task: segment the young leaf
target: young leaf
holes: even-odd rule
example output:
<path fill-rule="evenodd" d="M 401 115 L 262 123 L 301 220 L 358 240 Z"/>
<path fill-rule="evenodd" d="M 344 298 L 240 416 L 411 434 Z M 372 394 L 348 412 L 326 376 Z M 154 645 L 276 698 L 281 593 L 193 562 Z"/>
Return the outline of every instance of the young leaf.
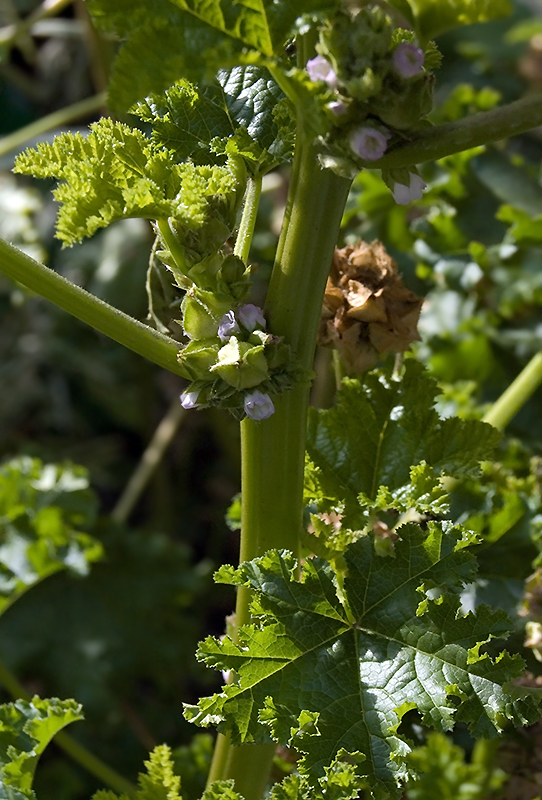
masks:
<path fill-rule="evenodd" d="M 92 800 L 182 800 L 180 789 L 180 778 L 175 774 L 171 751 L 167 745 L 159 745 L 151 752 L 148 761 L 144 762 L 147 772 L 138 774 L 138 788 L 133 797 L 124 794 L 119 797 L 113 791 L 100 790 L 94 794 Z"/>
<path fill-rule="evenodd" d="M 56 137 L 52 144 L 40 143 L 36 150 L 28 150 L 17 157 L 15 171 L 40 177 L 54 177 L 63 181 L 53 194 L 62 203 L 57 222 L 57 236 L 66 244 L 73 244 L 118 220 L 133 217 L 156 219 L 173 217 L 192 230 L 200 229 L 207 220 L 209 200 L 217 196 L 227 199 L 226 208 L 237 189 L 237 178 L 228 167 L 195 167 L 192 163 L 176 164 L 172 155 L 163 149 L 158 149 L 138 130 L 104 117 L 92 125 L 88 136 L 66 133 Z"/>
<path fill-rule="evenodd" d="M 80 530 L 93 522 L 96 511 L 96 498 L 89 488 L 85 469 L 70 466 L 44 465 L 37 459 L 22 457 L 0 466 L 0 614 L 4 611 L 28 589 L 38 582 L 62 569 L 69 569 L 78 574 L 87 574 L 90 564 L 101 557 L 102 549 L 99 542 Z"/>
<path fill-rule="evenodd" d="M 29 702 L 21 700 L 0 706 L 0 796 L 12 800 L 33 799 L 35 795 L 31 788 L 38 759 L 55 734 L 71 722 L 83 719 L 81 706 L 73 700 L 43 699 L 35 697 Z"/>
<path fill-rule="evenodd" d="M 372 503 L 375 508 L 397 505 L 398 510 L 414 507 L 423 512 L 431 508 L 431 502 L 442 502 L 442 493 L 438 492 L 437 477 L 446 475 L 457 476 L 477 474 L 479 462 L 489 457 L 499 438 L 498 432 L 489 425 L 472 420 L 440 419 L 433 406 L 438 390 L 436 381 L 427 375 L 419 363 L 408 359 L 402 379 L 388 378 L 376 372 L 369 373 L 363 381 L 345 380 L 337 397 L 336 407 L 328 410 L 309 409 L 307 452 L 312 464 L 307 468 L 307 499 L 322 502 L 325 498 L 344 505 L 344 511 L 353 526 L 360 524 L 359 501 L 366 509 Z M 387 496 L 386 504 L 382 505 L 383 493 Z"/>
<path fill-rule="evenodd" d="M 256 595 L 252 611 L 261 624 L 242 628 L 238 646 L 226 637 L 222 642 L 208 637 L 200 646 L 198 658 L 219 670 L 232 670 L 234 680 L 219 693 L 185 710 L 188 719 L 200 725 L 218 724 L 219 730 L 230 730 L 233 742 L 266 741 L 265 725 L 277 742 L 288 743 L 304 754 L 299 770 L 313 780 L 323 776 L 325 767 L 345 751 L 356 756 L 360 773 L 366 777 L 376 799 L 398 794 L 397 785 L 410 771 L 404 759 L 411 747 L 398 730 L 403 714 L 416 708 L 425 724 L 442 731 L 452 728 L 455 720 L 467 723 L 475 737 L 490 737 L 510 724 L 525 724 L 538 716 L 532 700 L 515 686 L 510 693 L 505 685 L 522 673 L 523 659 L 503 653 L 494 661 L 480 651 L 480 645 L 492 637 L 506 634 L 507 616 L 482 606 L 476 614 L 460 615 L 457 585 L 473 579 L 474 559 L 462 549 L 459 533 L 431 523 L 426 534 L 413 524 L 403 526 L 392 556 L 378 556 L 369 535 L 350 546 L 344 555 L 348 573 L 339 597 L 330 565 L 318 559 L 308 560 L 301 569 L 301 582 L 296 577 L 301 567 L 290 554 L 274 552 L 234 569 L 221 569 L 217 580 L 250 587 Z M 429 599 L 427 590 L 438 587 L 439 598 Z"/>

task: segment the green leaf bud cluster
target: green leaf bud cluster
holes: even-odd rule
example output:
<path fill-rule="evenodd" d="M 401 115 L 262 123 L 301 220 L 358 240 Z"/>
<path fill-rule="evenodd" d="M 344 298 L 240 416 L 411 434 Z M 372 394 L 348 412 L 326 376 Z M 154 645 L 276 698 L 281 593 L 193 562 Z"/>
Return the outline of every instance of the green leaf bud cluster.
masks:
<path fill-rule="evenodd" d="M 326 84 L 328 132 L 320 137 L 322 145 L 321 161 L 341 174 L 354 176 L 365 162 L 379 160 L 394 142 L 427 124 L 425 118 L 432 109 L 434 81 L 433 69 L 440 64 L 440 55 L 432 42 L 422 49 L 417 42 L 415 32 L 395 27 L 391 18 L 381 6 L 374 4 L 353 12 L 341 11 L 322 28 L 316 48 L 318 55 L 306 64 L 310 80 Z"/>

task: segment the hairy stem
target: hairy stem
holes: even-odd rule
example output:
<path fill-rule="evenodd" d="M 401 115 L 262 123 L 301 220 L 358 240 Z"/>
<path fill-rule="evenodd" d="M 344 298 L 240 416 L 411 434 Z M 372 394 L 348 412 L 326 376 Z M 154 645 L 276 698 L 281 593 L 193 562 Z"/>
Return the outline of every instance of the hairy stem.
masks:
<path fill-rule="evenodd" d="M 247 264 L 255 226 L 262 186 L 262 176 L 248 179 L 242 214 L 235 246 L 234 250 L 234 254 L 240 257 L 243 262 Z"/>
<path fill-rule="evenodd" d="M 45 116 L 34 122 L 0 138 L 0 157 L 5 155 L 24 146 L 29 140 L 97 111 L 106 105 L 107 96 L 104 92 L 78 102 Z"/>
<path fill-rule="evenodd" d="M 492 110 L 478 113 L 451 123 L 441 124 L 425 130 L 411 137 L 409 141 L 396 147 L 388 152 L 380 160 L 365 163 L 367 167 L 387 169 L 402 168 L 437 159 L 478 146 L 515 136 L 542 125 L 542 92 Z"/>
<path fill-rule="evenodd" d="M 511 420 L 525 404 L 542 383 L 542 353 L 537 353 L 520 373 L 486 414 L 482 420 L 501 430 L 505 428 Z"/>
<path fill-rule="evenodd" d="M 109 786 L 115 791 L 133 796 L 137 788 L 119 773 L 94 755 L 65 732 L 61 731 L 56 734 L 53 740 L 56 744 L 89 772 Z M 31 701 L 31 696 L 4 663 L 0 659 L 0 683 L 7 689 L 14 699 L 22 699 L 26 701 Z"/>
<path fill-rule="evenodd" d="M 0 238 L 0 272 L 80 319 L 114 340 L 173 373 L 180 374 L 180 369 L 177 357 L 179 346 L 175 341 L 127 315 L 92 295 L 36 261 Z"/>
<path fill-rule="evenodd" d="M 324 290 L 350 185 L 349 181 L 319 167 L 316 152 L 312 145 L 301 142 L 297 147 L 287 209 L 265 307 L 270 331 L 290 344 L 301 367 L 311 370 Z M 273 548 L 285 548 L 299 554 L 303 510 L 302 499 L 306 420 L 309 384 L 302 384 L 275 399 L 275 412 L 269 419 L 258 422 L 246 418 L 241 424 L 242 464 L 242 524 L 240 561 L 252 559 Z M 248 800 L 259 800 L 268 777 L 274 750 L 273 745 L 233 747 L 226 737 L 219 737 L 209 780 L 235 778 L 237 790 Z M 249 591 L 240 587 L 237 597 L 235 624 L 237 629 L 250 620 Z"/>

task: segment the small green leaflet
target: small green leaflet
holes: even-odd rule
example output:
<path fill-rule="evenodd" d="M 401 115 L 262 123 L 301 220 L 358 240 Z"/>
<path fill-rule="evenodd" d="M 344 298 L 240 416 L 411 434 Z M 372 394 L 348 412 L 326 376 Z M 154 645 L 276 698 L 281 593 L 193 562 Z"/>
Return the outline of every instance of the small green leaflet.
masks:
<path fill-rule="evenodd" d="M 499 433 L 489 425 L 476 421 L 453 418 L 441 420 L 433 406 L 439 387 L 418 362 L 410 359 L 405 362 L 404 375 L 400 378 L 389 377 L 378 371 L 367 374 L 362 381 L 345 379 L 334 407 L 328 410 L 309 409 L 307 453 L 310 460 L 306 472 L 306 497 L 309 502 L 315 502 L 321 511 L 340 504 L 346 517 L 344 525 L 363 527 L 367 510 L 393 507 L 402 512 L 411 507 L 422 513 L 439 513 L 443 503 L 443 492 L 438 480 L 442 476 L 462 477 L 477 474 L 480 461 L 489 458 L 499 439 Z"/>
<path fill-rule="evenodd" d="M 80 575 L 87 575 L 90 564 L 102 556 L 102 547 L 98 541 L 80 530 L 94 523 L 97 504 L 94 494 L 89 488 L 87 473 L 82 467 L 45 465 L 37 459 L 22 457 L 0 465 L 0 613 L 2 613 L 28 589 L 50 575 L 67 568 Z"/>
<path fill-rule="evenodd" d="M 451 729 L 455 720 L 467 723 L 475 737 L 491 737 L 506 726 L 527 724 L 538 716 L 533 700 L 520 689 L 506 685 L 522 673 L 523 659 L 504 653 L 494 661 L 478 651 L 482 642 L 507 634 L 508 618 L 483 606 L 474 614 L 460 615 L 459 587 L 473 579 L 476 560 L 464 550 L 461 531 L 430 522 L 427 533 L 411 523 L 403 526 L 392 556 L 377 555 L 371 535 L 363 537 L 349 547 L 344 556 L 348 574 L 339 593 L 332 568 L 321 559 L 307 560 L 301 569 L 291 554 L 274 552 L 236 568 L 221 568 L 216 577 L 217 581 L 250 587 L 255 594 L 252 612 L 260 624 L 242 627 L 238 645 L 228 638 L 221 641 L 208 637 L 199 647 L 198 658 L 218 670 L 232 670 L 233 680 L 222 692 L 186 708 L 186 718 L 202 726 L 217 725 L 220 731 L 230 730 L 234 743 L 268 740 L 268 731 L 282 744 L 289 743 L 304 755 L 299 771 L 311 780 L 323 777 L 325 767 L 345 752 L 355 754 L 360 774 L 366 777 L 376 799 L 398 795 L 398 786 L 411 772 L 405 759 L 411 747 L 398 730 L 403 714 L 416 708 L 425 724 L 442 732 Z M 438 599 L 430 599 L 426 592 L 437 589 Z"/>
<path fill-rule="evenodd" d="M 252 66 L 219 71 L 217 80 L 201 89 L 185 81 L 178 82 L 162 95 L 152 95 L 136 106 L 136 114 L 153 126 L 153 142 L 174 152 L 178 162 L 191 158 L 196 164 L 224 163 L 226 154 L 241 155 L 251 172 L 261 174 L 289 158 L 293 147 L 294 125 L 291 114 L 281 113 L 281 108 L 286 102 L 283 94 L 266 69 Z"/>
<path fill-rule="evenodd" d="M 66 244 L 73 244 L 120 219 L 139 217 L 151 219 L 175 218 L 192 230 L 197 230 L 205 224 L 208 215 L 209 201 L 216 196 L 223 197 L 226 210 L 231 205 L 238 189 L 237 179 L 228 166 L 196 166 L 191 163 L 177 164 L 170 152 L 155 147 L 139 130 L 106 118 L 91 125 L 89 136 L 67 133 L 57 136 L 52 144 L 42 143 L 34 150 L 27 150 L 16 158 L 15 171 L 40 177 L 54 177 L 63 181 L 54 192 L 56 200 L 62 203 L 57 222 L 57 236 Z"/>
<path fill-rule="evenodd" d="M 35 800 L 35 795 L 31 788 L 36 767 L 39 757 L 53 737 L 63 728 L 72 722 L 83 719 L 81 706 L 73 700 L 43 699 L 35 697 L 29 702 L 21 700 L 0 706 L 0 796 L 12 800 Z"/>
<path fill-rule="evenodd" d="M 159 745 L 150 753 L 149 760 L 144 762 L 147 772 L 138 774 L 138 788 L 132 797 L 126 794 L 120 795 L 120 800 L 182 800 L 180 789 L 180 778 L 175 774 L 171 750 L 167 745 Z M 92 800 L 119 800 L 119 796 L 112 791 L 106 790 L 100 790 L 93 795 Z"/>
<path fill-rule="evenodd" d="M 423 41 L 427 41 L 454 27 L 493 20 L 508 15 L 512 12 L 512 6 L 510 0 L 390 0 L 390 3 L 407 16 Z M 411 10 L 411 14 L 407 13 L 405 9 L 406 2 Z"/>

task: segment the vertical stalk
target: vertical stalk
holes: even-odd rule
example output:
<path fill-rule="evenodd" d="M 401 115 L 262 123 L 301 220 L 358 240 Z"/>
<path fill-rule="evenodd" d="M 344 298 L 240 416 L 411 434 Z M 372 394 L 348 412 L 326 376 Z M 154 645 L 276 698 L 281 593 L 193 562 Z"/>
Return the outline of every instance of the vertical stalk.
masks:
<path fill-rule="evenodd" d="M 324 290 L 351 182 L 319 167 L 315 148 L 300 139 L 296 151 L 288 204 L 265 308 L 270 331 L 288 341 L 303 369 L 311 370 Z M 298 555 L 303 514 L 302 495 L 306 421 L 309 385 L 299 385 L 275 399 L 275 413 L 267 420 L 257 421 L 245 419 L 241 424 L 242 470 L 242 524 L 240 561 L 252 559 L 273 548 L 286 548 Z M 217 743 L 209 780 L 234 778 L 236 789 L 248 800 L 260 800 L 267 781 L 274 751 L 274 745 L 233 747 L 227 737 L 220 736 Z M 241 588 L 237 596 L 235 624 L 237 630 L 250 619 L 248 590 Z"/>

